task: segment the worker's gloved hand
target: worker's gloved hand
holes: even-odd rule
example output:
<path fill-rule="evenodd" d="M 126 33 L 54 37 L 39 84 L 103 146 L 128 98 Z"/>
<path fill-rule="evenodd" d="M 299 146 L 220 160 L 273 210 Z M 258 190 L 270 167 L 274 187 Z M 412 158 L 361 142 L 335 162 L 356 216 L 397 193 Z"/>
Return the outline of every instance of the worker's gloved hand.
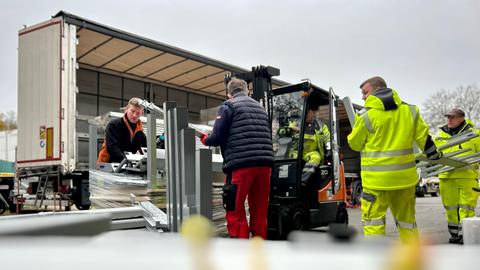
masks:
<path fill-rule="evenodd" d="M 325 153 L 325 160 L 330 161 L 330 160 L 332 157 L 332 152 L 331 150 L 327 150 Z"/>
<path fill-rule="evenodd" d="M 437 160 L 443 157 L 443 153 L 441 152 L 436 151 L 436 152 L 432 154 L 427 156 L 428 159 L 431 160 Z"/>
<path fill-rule="evenodd" d="M 201 137 L 201 141 L 203 145 L 208 146 L 206 144 L 206 140 L 208 137 L 208 135 L 207 134 L 203 134 Z"/>
<path fill-rule="evenodd" d="M 306 187 L 309 183 L 311 180 L 311 179 L 315 172 L 315 169 L 320 165 L 317 163 L 306 162 L 305 166 L 302 171 L 301 182 L 302 187 Z"/>

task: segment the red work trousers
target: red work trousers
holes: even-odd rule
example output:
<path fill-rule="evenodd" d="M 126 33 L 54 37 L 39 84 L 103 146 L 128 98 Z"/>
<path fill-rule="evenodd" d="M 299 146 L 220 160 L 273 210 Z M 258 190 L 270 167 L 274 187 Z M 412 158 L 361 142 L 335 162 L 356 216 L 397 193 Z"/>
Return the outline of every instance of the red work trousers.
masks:
<path fill-rule="evenodd" d="M 249 238 L 251 232 L 253 236 L 259 236 L 266 240 L 267 234 L 267 216 L 271 173 L 272 169 L 269 167 L 251 167 L 247 168 L 237 169 L 232 171 L 232 184 L 237 184 L 237 192 L 236 197 L 235 210 L 226 212 L 227 229 L 230 237 L 237 238 Z M 250 215 L 250 228 L 246 218 L 245 202 L 247 195 Z"/>

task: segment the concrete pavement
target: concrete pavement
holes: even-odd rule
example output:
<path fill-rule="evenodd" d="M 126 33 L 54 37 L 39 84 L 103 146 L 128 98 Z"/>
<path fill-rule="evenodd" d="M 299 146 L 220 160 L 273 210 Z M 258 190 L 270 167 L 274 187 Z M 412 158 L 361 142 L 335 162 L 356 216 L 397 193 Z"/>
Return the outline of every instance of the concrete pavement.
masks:
<path fill-rule="evenodd" d="M 427 194 L 426 197 L 416 199 L 416 218 L 421 237 L 429 243 L 434 244 L 448 244 L 449 234 L 447 228 L 447 224 L 445 216 L 445 212 L 440 197 L 431 197 Z M 349 225 L 353 226 L 359 233 L 363 234 L 361 223 L 361 212 L 360 208 L 348 208 L 349 218 Z M 399 235 L 390 211 L 387 211 L 387 219 L 386 236 L 398 239 Z M 477 204 L 476 212 L 478 216 L 480 212 L 480 205 Z"/>

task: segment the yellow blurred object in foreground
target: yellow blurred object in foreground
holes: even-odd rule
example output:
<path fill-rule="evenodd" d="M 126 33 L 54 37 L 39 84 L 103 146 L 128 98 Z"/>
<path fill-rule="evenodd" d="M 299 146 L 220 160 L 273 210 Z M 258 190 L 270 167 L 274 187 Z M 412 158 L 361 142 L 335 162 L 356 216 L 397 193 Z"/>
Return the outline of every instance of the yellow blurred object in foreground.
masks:
<path fill-rule="evenodd" d="M 387 264 L 385 269 L 390 270 L 424 270 L 425 268 L 423 257 L 424 250 L 420 241 L 414 241 L 408 244 L 396 244 L 392 249 L 387 260 Z"/>
<path fill-rule="evenodd" d="M 190 242 L 196 244 L 206 243 L 214 234 L 214 228 L 210 221 L 206 218 L 200 215 L 195 215 L 184 221 L 181 227 L 180 232 L 182 236 Z"/>

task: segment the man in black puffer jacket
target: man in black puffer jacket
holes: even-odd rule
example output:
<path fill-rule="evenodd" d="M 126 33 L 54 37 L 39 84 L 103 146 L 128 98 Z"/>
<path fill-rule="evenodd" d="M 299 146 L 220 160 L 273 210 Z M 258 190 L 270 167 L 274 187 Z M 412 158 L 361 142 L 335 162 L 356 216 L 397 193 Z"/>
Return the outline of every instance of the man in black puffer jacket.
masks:
<path fill-rule="evenodd" d="M 202 136 L 202 144 L 209 146 L 220 146 L 224 162 L 224 171 L 226 175 L 226 185 L 224 189 L 224 197 L 233 197 L 233 203 L 229 206 L 227 201 L 226 209 L 227 231 L 232 238 L 249 238 L 250 234 L 266 239 L 267 233 L 267 214 L 271 172 L 273 163 L 273 152 L 270 126 L 268 116 L 264 108 L 256 101 L 248 96 L 247 83 L 243 80 L 232 78 L 227 86 L 229 100 L 225 101 L 220 108 L 211 134 Z M 244 204 L 247 194 L 249 203 L 250 221 L 250 227 L 247 221 Z M 226 190 L 227 186 L 234 186 Z"/>

